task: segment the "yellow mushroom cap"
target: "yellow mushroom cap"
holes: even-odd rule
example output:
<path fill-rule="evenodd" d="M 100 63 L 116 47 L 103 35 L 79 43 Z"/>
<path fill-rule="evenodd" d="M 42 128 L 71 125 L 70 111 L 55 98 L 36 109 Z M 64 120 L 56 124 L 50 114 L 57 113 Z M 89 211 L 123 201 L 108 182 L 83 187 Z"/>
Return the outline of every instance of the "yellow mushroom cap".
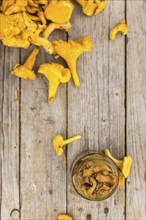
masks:
<path fill-rule="evenodd" d="M 66 82 L 68 82 L 71 76 L 70 73 L 69 69 L 64 67 L 63 65 L 56 63 L 44 63 L 46 64 L 41 64 L 38 71 L 39 72 L 45 75 L 48 79 L 49 80 L 53 78 L 54 77 L 58 78 L 59 81 L 63 83 Z"/>
<path fill-rule="evenodd" d="M 23 22 L 23 18 L 22 13 L 18 13 L 11 15 L 7 15 L 0 13 L 0 39 L 10 38 L 15 36 L 20 35 L 24 28 L 26 28 L 25 24 Z"/>
<path fill-rule="evenodd" d="M 132 161 L 132 157 L 128 155 L 129 156 L 125 156 L 123 162 L 122 172 L 126 179 L 128 177 L 131 169 Z"/>
<path fill-rule="evenodd" d="M 69 40 L 68 42 L 61 40 L 57 41 L 53 41 L 52 44 L 53 50 L 53 54 L 57 54 L 63 58 L 66 62 L 68 66 L 71 71 L 71 72 L 75 85 L 78 86 L 80 85 L 80 83 L 78 75 L 76 71 L 76 63 L 79 56 L 84 52 L 88 51 L 92 51 L 93 45 L 92 43 L 89 35 L 88 35 L 76 40 Z"/>
<path fill-rule="evenodd" d="M 60 157 L 63 153 L 62 142 L 63 144 L 63 137 L 58 135 L 59 136 L 55 136 L 53 139 L 53 145 L 55 150 Z"/>
<path fill-rule="evenodd" d="M 19 65 L 20 64 L 16 64 L 11 72 L 11 74 L 16 76 L 27 80 L 27 79 L 34 80 L 36 79 L 36 75 L 35 75 L 34 71 L 28 69 L 27 67 Z"/>
<path fill-rule="evenodd" d="M 52 0 L 48 5 L 45 10 L 45 16 L 47 19 L 57 23 L 64 23 L 68 22 L 71 17 L 74 7 L 74 6 L 70 1 L 62 0 L 61 1 L 57 0 Z"/>
<path fill-rule="evenodd" d="M 104 9 L 107 4 L 107 0 L 95 1 L 91 0 L 85 1 L 87 0 L 76 0 L 82 7 L 83 13 L 87 15 L 87 16 L 91 16 L 95 15 L 99 13 Z"/>
<path fill-rule="evenodd" d="M 53 145 L 55 150 L 60 157 L 63 153 L 63 146 L 64 146 L 75 141 L 76 140 L 80 139 L 82 137 L 79 135 L 75 136 L 68 139 L 64 140 L 62 136 L 58 135 L 54 137 L 53 140 Z"/>
<path fill-rule="evenodd" d="M 16 13 L 23 12 L 27 9 L 24 8 L 27 6 L 28 2 L 25 0 L 19 0 L 15 1 L 11 0 L 3 0 L 2 3 L 2 10 L 4 14 L 6 15 L 10 15 L 14 13 L 14 14 Z M 5 11 L 3 11 L 4 7 L 5 9 Z"/>
<path fill-rule="evenodd" d="M 71 219 L 73 218 L 68 215 L 64 214 L 60 214 L 60 216 L 59 214 L 57 220 L 73 220 Z"/>
<path fill-rule="evenodd" d="M 48 101 L 50 104 L 54 101 L 57 90 L 60 83 L 65 83 L 69 81 L 71 77 L 70 70 L 68 68 L 64 68 L 64 66 L 60 64 L 54 63 L 48 63 L 50 64 L 44 63 L 46 64 L 41 64 L 39 68 L 38 72 L 44 75 L 45 75 L 49 82 L 49 89 L 48 93 L 49 93 L 48 97 Z"/>
<path fill-rule="evenodd" d="M 28 57 L 23 65 L 17 64 L 14 66 L 12 72 L 11 70 L 11 74 L 25 79 L 35 80 L 36 78 L 36 76 L 33 70 L 32 69 L 35 63 L 36 58 L 39 52 L 39 49 L 38 48 L 34 48 L 31 53 Z"/>

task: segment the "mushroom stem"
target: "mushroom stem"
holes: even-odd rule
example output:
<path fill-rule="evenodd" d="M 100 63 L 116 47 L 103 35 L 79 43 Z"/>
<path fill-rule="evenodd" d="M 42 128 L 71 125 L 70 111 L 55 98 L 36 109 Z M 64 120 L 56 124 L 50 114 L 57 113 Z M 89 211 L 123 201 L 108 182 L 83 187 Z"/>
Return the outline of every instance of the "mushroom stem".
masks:
<path fill-rule="evenodd" d="M 59 83 L 56 79 L 55 83 L 51 82 L 53 83 L 50 82 L 49 86 L 48 95 L 48 102 L 49 104 L 53 103 L 54 100 L 56 95 L 58 86 L 59 86 L 60 82 Z"/>
<path fill-rule="evenodd" d="M 38 16 L 41 20 L 44 25 L 48 24 L 47 23 L 46 19 L 44 15 L 43 11 L 38 11 L 38 15 L 37 13 Z"/>
<path fill-rule="evenodd" d="M 68 22 L 63 24 L 53 23 L 54 22 L 50 23 L 43 33 L 44 38 L 47 39 L 48 39 L 49 35 L 56 29 L 58 29 L 63 30 L 67 32 L 70 31 L 71 26 L 70 22 Z"/>
<path fill-rule="evenodd" d="M 72 142 L 81 138 L 81 136 L 79 135 L 74 137 L 73 137 L 63 141 L 60 146 L 63 147 L 63 146 L 68 144 Z"/>
<path fill-rule="evenodd" d="M 28 0 L 28 2 L 29 6 L 38 8 L 39 6 L 40 5 L 34 2 L 32 1 L 34 0 Z"/>
<path fill-rule="evenodd" d="M 76 136 L 71 138 L 67 140 L 64 140 L 62 136 L 58 135 L 54 137 L 53 140 L 53 145 L 55 150 L 60 157 L 62 155 L 64 150 L 63 147 L 63 146 L 76 140 L 80 138 L 82 136 Z"/>
<path fill-rule="evenodd" d="M 24 64 L 22 65 L 25 67 L 31 70 L 32 70 L 33 67 L 35 63 L 36 58 L 37 54 L 38 56 L 39 50 L 38 48 L 34 48 L 30 55 L 29 56 L 26 60 Z"/>
<path fill-rule="evenodd" d="M 108 149 L 107 149 L 104 151 L 106 155 L 112 159 L 118 167 L 118 168 L 122 170 L 123 164 L 123 160 L 119 160 L 113 157 Z"/>
<path fill-rule="evenodd" d="M 72 76 L 74 81 L 75 86 L 79 87 L 80 86 L 80 82 L 76 69 L 76 61 L 72 60 L 71 62 L 68 61 L 67 63 L 69 68 L 71 71 Z"/>

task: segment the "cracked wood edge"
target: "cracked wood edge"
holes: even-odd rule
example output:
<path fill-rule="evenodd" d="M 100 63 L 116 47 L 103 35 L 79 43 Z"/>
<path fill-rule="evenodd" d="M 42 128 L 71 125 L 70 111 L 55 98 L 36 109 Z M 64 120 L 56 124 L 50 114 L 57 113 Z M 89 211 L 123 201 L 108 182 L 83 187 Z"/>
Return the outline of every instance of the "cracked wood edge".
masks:
<path fill-rule="evenodd" d="M 110 1 L 104 11 L 100 14 L 91 18 L 82 14 L 77 4 L 72 21 L 74 23 L 75 29 L 71 32 L 70 37 L 71 39 L 75 39 L 90 33 L 94 46 L 93 53 L 86 53 L 79 58 L 77 64 L 77 68 L 81 82 L 81 88 L 74 88 L 73 83 L 69 83 L 68 96 L 68 137 L 79 134 L 82 135 L 82 139 L 68 146 L 68 213 L 72 215 L 74 219 L 85 220 L 90 217 L 92 220 L 105 219 L 113 220 L 118 219 L 120 220 L 125 218 L 125 191 L 124 187 L 120 188 L 112 197 L 105 201 L 99 203 L 88 201 L 79 197 L 73 188 L 70 176 L 70 171 L 71 165 L 76 156 L 85 151 L 94 150 L 102 152 L 106 148 L 110 148 L 111 152 L 118 158 L 123 158 L 125 151 L 125 111 L 124 107 L 125 93 L 125 37 L 119 34 L 114 42 L 109 40 L 109 32 L 117 23 L 125 17 L 125 1 Z"/>
<path fill-rule="evenodd" d="M 146 209 L 145 211 L 146 203 L 146 197 L 145 199 L 146 189 L 145 187 L 146 183 L 146 174 L 145 165 L 146 157 L 145 153 L 146 141 L 146 1 L 134 1 L 134 5 L 132 1 L 127 1 L 127 21 L 129 28 L 129 32 L 127 38 L 127 154 L 130 154 L 133 158 L 133 162 L 131 172 L 129 177 L 127 180 L 126 191 L 127 193 L 126 198 L 127 202 L 126 211 L 126 219 L 129 220 L 133 219 L 137 219 L 141 220 L 146 218 Z M 138 11 L 139 16 L 136 16 Z"/>
<path fill-rule="evenodd" d="M 19 49 L 5 47 L 1 44 L 0 60 L 1 64 L 0 83 L 0 89 L 1 87 L 0 96 L 0 137 L 1 135 L 0 141 L 1 165 L 1 219 L 5 220 L 6 219 L 10 219 L 13 215 L 13 210 L 15 209 L 19 210 L 19 99 L 15 100 L 14 98 L 15 90 L 19 90 L 19 79 L 11 75 L 10 76 L 10 71 L 15 64 L 19 61 Z M 17 216 L 19 219 L 19 212 Z"/>

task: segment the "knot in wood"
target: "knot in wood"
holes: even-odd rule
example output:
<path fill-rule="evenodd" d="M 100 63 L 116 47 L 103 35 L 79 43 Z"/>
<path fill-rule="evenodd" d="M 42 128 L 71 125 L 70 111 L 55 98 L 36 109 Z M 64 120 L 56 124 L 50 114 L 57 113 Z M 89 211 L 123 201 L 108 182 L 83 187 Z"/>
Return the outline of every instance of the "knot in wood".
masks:
<path fill-rule="evenodd" d="M 14 220 L 18 220 L 20 216 L 20 213 L 18 209 L 13 209 L 10 214 L 11 219 Z"/>

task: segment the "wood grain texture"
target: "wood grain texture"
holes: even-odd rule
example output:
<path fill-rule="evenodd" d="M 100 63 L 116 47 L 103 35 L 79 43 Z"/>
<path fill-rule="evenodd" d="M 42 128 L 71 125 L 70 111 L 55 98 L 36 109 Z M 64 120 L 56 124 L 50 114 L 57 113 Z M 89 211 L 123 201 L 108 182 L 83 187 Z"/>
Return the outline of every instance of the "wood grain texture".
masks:
<path fill-rule="evenodd" d="M 18 49 L 4 47 L 0 43 L 0 216 L 2 220 L 56 220 L 59 213 L 67 213 L 72 215 L 74 220 L 146 220 L 145 205 L 145 176 L 146 118 L 146 22 L 146 0 L 112 0 L 101 14 L 90 18 L 82 14 L 80 6 L 75 3 L 75 10 L 71 21 L 73 30 L 69 33 L 69 39 L 76 39 L 87 34 L 91 35 L 94 48 L 92 53 L 86 53 L 80 57 L 77 63 L 77 68 L 81 83 L 81 88 L 75 88 L 71 80 L 67 85 L 60 85 L 54 104 L 48 106 L 48 80 L 38 73 L 36 81 L 25 81 L 9 74 L 14 64 L 19 62 L 20 54 Z M 86 151 L 93 150 L 102 152 L 105 148 L 109 148 L 116 158 L 120 159 L 127 153 L 133 157 L 133 163 L 131 172 L 125 187 L 120 188 L 110 199 L 102 202 L 89 202 L 78 196 L 72 185 L 70 172 L 72 163 L 79 154 Z M 52 138 L 57 134 L 70 137 L 78 134 L 83 135 L 81 139 L 68 146 L 66 152 L 67 164 L 63 157 L 58 157 L 52 146 Z M 129 28 L 129 32 L 126 38 L 119 33 L 113 42 L 109 40 L 109 32 L 119 21 L 123 20 L 126 16 Z M 54 61 L 53 57 L 46 54 L 42 48 L 35 65 L 35 73 L 41 63 Z M 21 64 L 27 58 L 33 47 L 28 50 L 21 50 Z M 66 34 L 59 31 L 52 34 L 54 39 L 66 39 Z M 61 58 L 55 61 L 65 65 Z"/>
<path fill-rule="evenodd" d="M 58 157 L 52 146 L 52 140 L 55 135 L 60 134 L 66 137 L 66 85 L 60 86 L 55 100 L 53 104 L 49 105 L 47 101 L 48 99 L 48 80 L 42 75 L 37 73 L 37 79 L 34 81 L 29 81 L 21 80 L 21 195 L 22 199 L 21 204 L 21 218 L 32 220 L 57 219 L 58 213 L 66 212 L 66 165 L 63 157 Z M 50 56 L 42 49 L 36 62 L 35 67 L 35 73 L 41 63 L 50 62 L 54 59 Z M 30 52 L 22 50 L 22 62 L 24 62 L 24 58 L 28 56 Z M 60 33 L 56 37 L 58 36 L 65 39 L 65 35 Z"/>
<path fill-rule="evenodd" d="M 82 134 L 82 140 L 74 143 L 68 147 L 68 212 L 71 213 L 74 219 L 83 220 L 90 218 L 93 220 L 102 219 L 124 219 L 125 201 L 125 195 L 124 188 L 118 189 L 114 196 L 106 201 L 100 202 L 92 202 L 84 200 L 77 195 L 71 183 L 70 172 L 71 164 L 76 156 L 85 151 L 94 150 L 102 152 L 106 148 L 110 148 L 112 152 L 118 157 L 122 157 L 124 154 L 125 141 L 124 140 L 124 133 L 125 125 L 124 112 L 125 72 L 125 40 L 123 36 L 118 35 L 115 42 L 109 42 L 109 32 L 118 22 L 124 18 L 125 14 L 125 6 L 124 1 L 114 1 L 109 4 L 102 13 L 91 18 L 82 14 L 77 4 L 72 20 L 74 27 L 70 35 L 70 38 L 75 39 L 87 34 L 90 34 L 93 42 L 94 48 L 92 53 L 86 53 L 79 58 L 77 67 L 81 82 L 81 88 L 74 88 L 73 83 L 69 83 L 68 94 L 68 136 L 79 134 Z"/>
<path fill-rule="evenodd" d="M 10 74 L 10 71 L 17 61 L 19 63 L 19 49 L 6 48 L 0 44 L 1 49 L 0 56 L 1 67 L 0 80 L 1 95 L 0 102 L 0 141 L 1 165 L 2 163 L 1 170 L 1 220 L 7 220 L 12 218 L 19 219 L 19 97 L 16 101 L 15 96 L 16 89 L 19 93 L 19 80 Z"/>
<path fill-rule="evenodd" d="M 0 44 L 0 64 L 1 68 L 0 77 L 0 215 L 1 217 L 1 212 L 2 212 L 1 208 L 2 198 L 2 152 L 4 144 L 3 139 L 2 123 L 3 119 L 2 107 L 3 99 L 3 93 L 4 85 L 3 81 L 4 77 L 3 71 L 4 73 L 4 61 L 5 53 L 5 49 L 4 49 L 5 47 Z"/>
<path fill-rule="evenodd" d="M 146 203 L 145 195 L 146 193 L 146 172 L 145 167 L 146 157 L 146 1 L 134 1 L 134 5 L 131 1 L 127 1 L 127 20 L 129 28 L 127 43 L 127 154 L 132 155 L 133 159 L 133 165 L 131 173 L 127 181 L 127 194 L 126 196 L 127 200 L 126 215 L 126 219 L 130 220 L 133 219 L 146 219 L 146 209 L 145 211 Z M 137 10 L 139 15 L 140 16 L 136 16 Z"/>

